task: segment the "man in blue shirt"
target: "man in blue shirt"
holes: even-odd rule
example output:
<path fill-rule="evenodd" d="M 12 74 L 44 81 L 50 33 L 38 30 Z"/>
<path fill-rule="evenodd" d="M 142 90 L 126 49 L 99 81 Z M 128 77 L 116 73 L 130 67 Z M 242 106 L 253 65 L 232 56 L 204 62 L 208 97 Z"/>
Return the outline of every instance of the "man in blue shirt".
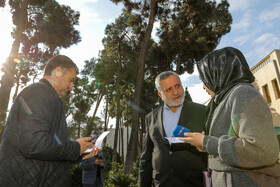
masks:
<path fill-rule="evenodd" d="M 184 143 L 178 143 L 170 145 L 166 137 L 172 137 L 172 133 L 176 126 L 179 125 L 186 127 L 193 132 L 200 132 L 205 131 L 204 125 L 206 117 L 205 113 L 206 107 L 202 105 L 190 102 L 184 100 L 185 96 L 181 81 L 178 75 L 174 72 L 170 71 L 160 73 L 156 78 L 155 83 L 158 93 L 164 104 L 151 112 L 146 117 L 146 125 L 147 127 L 145 137 L 143 144 L 143 151 L 140 159 L 139 180 L 139 187 L 148 187 L 152 186 L 153 180 L 156 187 L 179 187 L 183 186 L 198 187 L 203 187 L 203 171 L 207 166 L 207 155 L 196 150 L 196 148 Z"/>

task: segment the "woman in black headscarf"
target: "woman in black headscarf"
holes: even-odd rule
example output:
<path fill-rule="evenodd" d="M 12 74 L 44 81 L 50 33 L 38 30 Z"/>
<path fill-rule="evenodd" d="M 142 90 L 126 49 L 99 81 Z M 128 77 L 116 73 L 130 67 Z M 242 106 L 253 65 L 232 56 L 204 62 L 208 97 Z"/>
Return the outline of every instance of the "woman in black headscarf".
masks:
<path fill-rule="evenodd" d="M 251 84 L 255 80 L 243 55 L 238 49 L 227 47 L 222 49 L 211 52 L 198 62 L 197 66 L 204 88 L 212 97 L 208 107 L 208 118 L 206 123 L 207 135 L 203 133 L 185 133 L 185 138 L 180 139 L 197 147 L 197 150 L 208 152 L 208 166 L 212 173 L 212 184 L 214 187 L 231 186 L 237 187 L 238 186 L 280 186 L 280 166 L 278 162 L 279 147 L 272 121 L 270 109 L 261 95 Z"/>

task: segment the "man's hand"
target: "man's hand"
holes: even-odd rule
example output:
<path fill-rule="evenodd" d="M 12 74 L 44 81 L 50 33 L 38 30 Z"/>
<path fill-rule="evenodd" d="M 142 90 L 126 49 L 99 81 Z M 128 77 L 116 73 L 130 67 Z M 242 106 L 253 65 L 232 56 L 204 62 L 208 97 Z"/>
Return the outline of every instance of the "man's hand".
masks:
<path fill-rule="evenodd" d="M 81 155 L 89 148 L 91 148 L 92 144 L 90 141 L 91 141 L 91 137 L 87 137 L 83 138 L 80 138 L 76 140 L 80 145 L 80 155 Z"/>
<path fill-rule="evenodd" d="M 100 161 L 99 162 L 99 166 L 103 167 L 104 165 L 103 159 L 99 159 Z"/>
<path fill-rule="evenodd" d="M 93 164 L 101 166 L 102 168 L 104 165 L 104 163 L 102 158 L 96 158 L 95 163 Z"/>
<path fill-rule="evenodd" d="M 100 162 L 98 158 L 96 158 L 95 161 L 94 165 L 99 165 L 99 161 Z"/>
<path fill-rule="evenodd" d="M 97 155 L 100 150 L 101 152 L 102 148 L 100 149 L 94 147 L 90 153 L 85 155 L 86 156 L 83 156 L 82 160 L 88 159 L 92 157 Z"/>

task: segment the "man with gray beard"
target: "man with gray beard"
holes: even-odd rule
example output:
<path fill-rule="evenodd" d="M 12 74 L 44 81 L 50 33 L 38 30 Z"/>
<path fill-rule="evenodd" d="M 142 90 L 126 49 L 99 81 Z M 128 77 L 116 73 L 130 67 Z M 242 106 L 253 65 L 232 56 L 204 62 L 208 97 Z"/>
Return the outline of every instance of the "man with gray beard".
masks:
<path fill-rule="evenodd" d="M 170 145 L 166 137 L 172 137 L 172 133 L 176 126 L 178 125 L 186 127 L 192 131 L 190 132 L 205 132 L 206 106 L 184 100 L 185 96 L 180 77 L 175 72 L 169 71 L 160 73 L 156 78 L 155 83 L 160 98 L 165 103 L 151 112 L 146 117 L 146 124 L 147 128 L 143 145 L 143 151 L 140 159 L 139 180 L 139 187 L 149 187 L 153 185 L 157 187 L 181 187 L 185 186 L 194 187 L 200 187 L 204 186 L 203 179 L 203 171 L 207 166 L 207 155 L 196 150 L 197 149 L 189 144 L 183 143 L 178 143 Z"/>

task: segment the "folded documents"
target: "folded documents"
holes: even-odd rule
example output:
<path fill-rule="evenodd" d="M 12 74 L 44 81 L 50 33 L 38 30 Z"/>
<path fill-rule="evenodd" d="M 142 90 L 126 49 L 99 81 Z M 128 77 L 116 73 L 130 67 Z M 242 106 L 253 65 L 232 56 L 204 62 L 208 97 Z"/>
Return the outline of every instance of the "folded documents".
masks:
<path fill-rule="evenodd" d="M 169 142 L 169 144 L 176 143 L 186 143 L 183 141 L 179 140 L 179 138 L 177 137 L 165 137 Z"/>
<path fill-rule="evenodd" d="M 110 131 L 106 131 L 102 133 L 97 139 L 95 143 L 95 147 L 94 148 L 98 148 L 98 149 L 102 148 L 103 139 L 107 136 Z M 88 153 L 92 151 L 93 148 L 88 148 L 90 149 L 88 149 L 83 153 Z"/>

